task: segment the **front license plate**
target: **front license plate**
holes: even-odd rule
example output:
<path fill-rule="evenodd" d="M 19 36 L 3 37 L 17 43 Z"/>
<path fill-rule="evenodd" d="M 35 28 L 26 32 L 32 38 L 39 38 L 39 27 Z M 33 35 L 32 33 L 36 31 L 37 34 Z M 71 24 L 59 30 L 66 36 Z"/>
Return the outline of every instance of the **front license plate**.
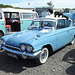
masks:
<path fill-rule="evenodd" d="M 9 53 L 7 53 L 7 55 L 12 57 L 18 59 L 17 55 Z"/>

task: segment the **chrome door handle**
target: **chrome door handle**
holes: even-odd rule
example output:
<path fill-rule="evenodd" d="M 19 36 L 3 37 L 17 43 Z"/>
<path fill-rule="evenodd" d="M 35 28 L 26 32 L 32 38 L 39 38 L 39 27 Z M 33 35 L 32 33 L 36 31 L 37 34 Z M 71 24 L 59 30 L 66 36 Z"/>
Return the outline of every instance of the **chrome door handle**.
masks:
<path fill-rule="evenodd" d="M 1 23 L 1 25 L 4 25 L 4 23 Z"/>

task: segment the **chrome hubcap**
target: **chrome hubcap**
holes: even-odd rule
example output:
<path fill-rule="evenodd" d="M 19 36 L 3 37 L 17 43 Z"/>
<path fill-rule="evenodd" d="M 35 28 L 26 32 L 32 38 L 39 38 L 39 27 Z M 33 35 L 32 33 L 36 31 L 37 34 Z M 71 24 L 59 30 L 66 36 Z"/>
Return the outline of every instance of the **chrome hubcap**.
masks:
<path fill-rule="evenodd" d="M 41 63 L 43 63 L 47 60 L 48 56 L 48 49 L 46 48 L 44 48 L 41 53 L 40 58 Z"/>
<path fill-rule="evenodd" d="M 74 44 L 74 40 L 73 39 L 72 44 Z"/>

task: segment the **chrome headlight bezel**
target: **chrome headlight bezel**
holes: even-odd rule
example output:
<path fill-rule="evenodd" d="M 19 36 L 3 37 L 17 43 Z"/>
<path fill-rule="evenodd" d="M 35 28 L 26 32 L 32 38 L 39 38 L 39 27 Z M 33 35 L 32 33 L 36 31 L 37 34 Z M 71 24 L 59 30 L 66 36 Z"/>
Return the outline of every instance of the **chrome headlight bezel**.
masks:
<path fill-rule="evenodd" d="M 31 45 L 27 44 L 20 44 L 20 47 L 21 51 L 27 52 L 31 53 L 29 52 L 33 52 L 33 47 Z"/>
<path fill-rule="evenodd" d="M 26 47 L 27 52 L 33 52 L 33 47 L 31 45 L 27 45 L 27 49 Z"/>
<path fill-rule="evenodd" d="M 21 44 L 20 47 L 21 50 L 24 51 L 26 50 L 26 46 L 23 44 Z"/>
<path fill-rule="evenodd" d="M 2 39 L 0 39 L 0 45 L 5 45 L 5 41 Z"/>

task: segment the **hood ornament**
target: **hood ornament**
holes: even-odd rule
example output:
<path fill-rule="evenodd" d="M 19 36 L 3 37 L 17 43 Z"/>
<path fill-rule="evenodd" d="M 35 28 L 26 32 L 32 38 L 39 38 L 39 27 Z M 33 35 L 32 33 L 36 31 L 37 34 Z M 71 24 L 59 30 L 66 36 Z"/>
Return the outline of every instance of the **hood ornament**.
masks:
<path fill-rule="evenodd" d="M 41 36 L 37 34 L 35 38 L 34 36 L 33 42 L 35 40 L 39 40 L 37 39 Z"/>

